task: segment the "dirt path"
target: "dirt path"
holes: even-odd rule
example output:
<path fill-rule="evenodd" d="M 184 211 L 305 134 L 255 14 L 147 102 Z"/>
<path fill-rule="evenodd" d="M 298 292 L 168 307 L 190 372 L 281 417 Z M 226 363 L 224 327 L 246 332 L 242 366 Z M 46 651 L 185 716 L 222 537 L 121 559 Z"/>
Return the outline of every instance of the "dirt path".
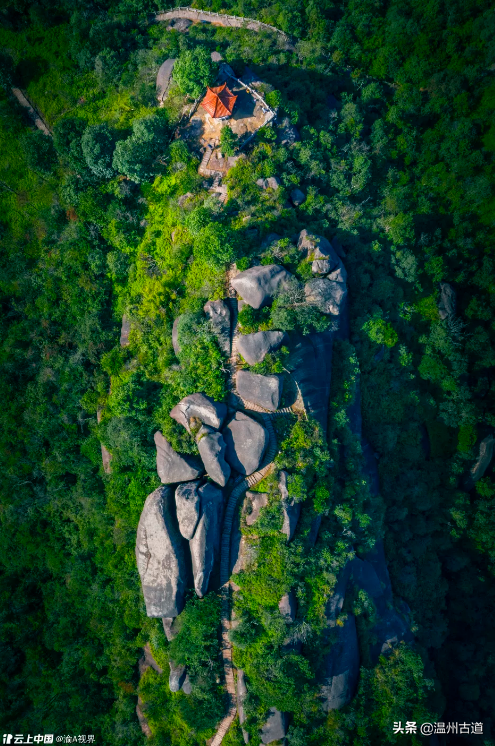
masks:
<path fill-rule="evenodd" d="M 196 22 L 205 22 L 228 27 L 241 28 L 245 28 L 256 31 L 272 31 L 283 37 L 289 43 L 289 38 L 286 33 L 277 28 L 254 19 L 195 9 L 195 8 L 179 6 L 173 9 L 159 12 L 154 16 L 154 20 L 158 22 L 170 20 L 176 18 L 184 18 Z"/>
<path fill-rule="evenodd" d="M 22 107 L 25 108 L 28 114 L 33 121 L 34 125 L 46 135 L 51 137 L 52 134 L 46 123 L 39 114 L 21 89 L 14 87 L 12 87 L 11 91 Z"/>

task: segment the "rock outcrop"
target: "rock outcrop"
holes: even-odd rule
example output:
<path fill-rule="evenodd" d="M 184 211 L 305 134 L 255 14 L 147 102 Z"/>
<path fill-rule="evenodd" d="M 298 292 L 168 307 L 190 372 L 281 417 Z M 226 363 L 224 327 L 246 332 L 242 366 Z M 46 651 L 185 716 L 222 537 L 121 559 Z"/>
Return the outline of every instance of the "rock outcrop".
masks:
<path fill-rule="evenodd" d="M 203 466 L 199 460 L 193 456 L 189 455 L 176 453 L 172 447 L 158 430 L 154 436 L 157 452 L 157 470 L 162 483 L 169 484 L 190 481 L 196 479 L 203 474 L 204 470 Z"/>
<path fill-rule="evenodd" d="M 307 256 L 315 261 L 328 262 L 321 265 L 322 269 L 317 269 L 313 266 L 313 271 L 318 273 L 325 274 L 339 267 L 343 266 L 339 256 L 328 239 L 322 236 L 310 232 L 305 229 L 299 233 L 297 245 L 299 250 L 307 252 Z"/>
<path fill-rule="evenodd" d="M 225 427 L 222 432 L 226 446 L 226 459 L 232 468 L 241 474 L 251 475 L 260 467 L 264 453 L 268 445 L 269 437 L 264 427 L 255 420 L 242 412 L 238 411 Z"/>
<path fill-rule="evenodd" d="M 335 626 L 332 630 L 332 648 L 324 657 L 322 668 L 322 686 L 321 691 L 322 707 L 325 712 L 342 708 L 351 701 L 356 691 L 359 675 L 359 648 L 354 615 L 348 614 L 342 626 Z"/>
<path fill-rule="evenodd" d="M 217 337 L 221 350 L 229 356 L 231 347 L 231 313 L 227 304 L 223 300 L 207 301 L 204 307 L 204 311 L 210 320 L 213 331 Z"/>
<path fill-rule="evenodd" d="M 319 278 L 308 281 L 305 286 L 305 291 L 306 299 L 308 303 L 315 306 L 323 313 L 337 316 L 341 313 L 347 294 L 347 287 L 345 282 L 330 280 L 326 278 Z"/>
<path fill-rule="evenodd" d="M 279 485 L 283 515 L 283 522 L 281 532 L 286 535 L 288 543 L 293 538 L 301 512 L 301 503 L 296 503 L 289 495 L 287 487 L 287 479 L 288 475 L 285 471 L 281 471 L 279 478 Z"/>
<path fill-rule="evenodd" d="M 297 128 L 293 125 L 288 117 L 285 117 L 277 126 L 277 144 L 286 146 L 290 146 L 301 139 Z"/>
<path fill-rule="evenodd" d="M 181 484 L 176 488 L 175 495 L 176 509 L 179 528 L 181 534 L 186 540 L 190 540 L 194 535 L 200 515 L 201 498 L 199 492 L 200 481 L 193 481 Z"/>
<path fill-rule="evenodd" d="M 231 473 L 231 469 L 225 458 L 226 446 L 223 437 L 221 433 L 206 425 L 202 425 L 196 437 L 199 452 L 207 473 L 210 478 L 222 487 L 226 485 Z"/>
<path fill-rule="evenodd" d="M 194 393 L 183 398 L 170 412 L 170 416 L 180 424 L 184 426 L 188 432 L 191 432 L 191 421 L 198 421 L 194 424 L 202 423 L 216 429 L 220 429 L 227 414 L 227 408 L 225 404 L 220 402 L 216 402 L 210 397 L 202 393 Z"/>
<path fill-rule="evenodd" d="M 236 690 L 237 706 L 239 721 L 241 728 L 246 719 L 244 708 L 244 703 L 247 693 L 247 687 L 246 687 L 244 671 L 238 668 L 237 673 Z M 249 734 L 242 728 L 243 739 L 246 744 L 249 742 Z"/>
<path fill-rule="evenodd" d="M 289 624 L 294 622 L 296 617 L 297 609 L 297 603 L 296 596 L 292 590 L 288 593 L 284 594 L 279 603 L 278 606 L 280 612 L 285 621 Z"/>
<path fill-rule="evenodd" d="M 250 491 L 246 491 L 245 507 L 250 509 L 249 514 L 246 510 L 245 521 L 248 526 L 252 526 L 258 520 L 261 509 L 268 505 L 268 494 Z"/>
<path fill-rule="evenodd" d="M 439 316 L 443 320 L 454 316 L 456 308 L 456 294 L 453 288 L 448 283 L 442 282 L 440 285 L 440 297 L 438 305 Z"/>
<path fill-rule="evenodd" d="M 175 353 L 178 357 L 182 349 L 179 343 L 178 334 L 178 330 L 182 316 L 178 316 L 173 322 L 172 331 L 172 344 Z"/>
<path fill-rule="evenodd" d="M 270 304 L 276 294 L 281 291 L 288 289 L 294 277 L 282 267 L 278 265 L 266 265 L 253 267 L 242 272 L 232 279 L 231 284 L 244 301 L 253 308 L 258 309 Z"/>
<path fill-rule="evenodd" d="M 284 379 L 282 375 L 270 375 L 266 376 L 243 370 L 239 370 L 236 375 L 236 386 L 237 392 L 242 399 L 262 407 L 266 410 L 274 412 L 279 407 L 283 389 Z"/>
<path fill-rule="evenodd" d="M 221 526 L 223 510 L 223 498 L 221 490 L 209 484 L 205 484 L 199 490 L 201 501 L 201 515 L 194 535 L 189 543 L 191 554 L 195 591 L 200 598 L 206 594 L 211 573 L 220 549 Z"/>
<path fill-rule="evenodd" d="M 269 744 L 284 739 L 287 733 L 288 727 L 288 716 L 274 708 L 270 708 L 267 720 L 261 730 L 261 742 L 264 744 Z"/>
<path fill-rule="evenodd" d="M 237 343 L 237 350 L 249 365 L 254 365 L 263 361 L 267 353 L 275 352 L 283 343 L 287 336 L 285 332 L 268 330 L 239 336 Z"/>
<path fill-rule="evenodd" d="M 330 385 L 331 380 L 333 332 L 322 332 L 308 335 L 295 337 L 293 346 L 289 360 L 289 367 L 300 391 L 307 414 L 318 421 L 325 435 L 327 431 Z"/>
<path fill-rule="evenodd" d="M 149 495 L 145 502 L 138 525 L 136 540 L 136 558 L 148 617 L 176 617 L 182 611 L 184 604 L 186 569 L 182 537 L 179 532 L 175 516 L 173 488 L 167 486 L 159 488 Z"/>
<path fill-rule="evenodd" d="M 182 687 L 186 677 L 186 667 L 183 665 L 177 665 L 170 661 L 169 687 L 171 692 L 178 692 Z"/>
<path fill-rule="evenodd" d="M 468 489 L 472 489 L 477 481 L 483 477 L 491 463 L 494 454 L 495 444 L 495 438 L 493 434 L 489 434 L 480 442 L 477 460 L 472 467 L 468 476 L 465 482 L 465 487 Z"/>
<path fill-rule="evenodd" d="M 120 347 L 126 347 L 130 344 L 129 340 L 129 336 L 131 329 L 131 325 L 130 320 L 125 314 L 122 318 L 122 322 L 120 340 Z"/>
<path fill-rule="evenodd" d="M 306 200 L 306 196 L 303 191 L 298 188 L 296 188 L 291 191 L 290 196 L 291 201 L 294 206 L 300 206 Z"/>

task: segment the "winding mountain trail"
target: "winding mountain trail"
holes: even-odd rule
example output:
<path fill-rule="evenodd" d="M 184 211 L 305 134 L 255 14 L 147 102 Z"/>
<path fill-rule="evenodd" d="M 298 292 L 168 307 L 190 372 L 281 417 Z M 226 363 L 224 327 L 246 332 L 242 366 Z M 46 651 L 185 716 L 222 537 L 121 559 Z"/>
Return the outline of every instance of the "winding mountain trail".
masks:
<path fill-rule="evenodd" d="M 258 405 L 243 400 L 235 391 L 235 377 L 238 367 L 237 341 L 239 337 L 237 318 L 237 307 L 236 294 L 230 283 L 234 275 L 234 270 L 229 270 L 227 277 L 229 285 L 229 304 L 232 315 L 232 346 L 229 364 L 230 370 L 229 382 L 231 391 L 228 402 L 239 410 L 259 413 L 269 437 L 269 444 L 260 469 L 245 478 L 238 477 L 229 495 L 222 529 L 220 567 L 221 591 L 221 609 L 222 655 L 228 701 L 227 706 L 227 713 L 220 723 L 213 739 L 209 742 L 209 746 L 219 746 L 233 721 L 237 711 L 234 666 L 232 659 L 232 644 L 229 638 L 229 632 L 231 628 L 230 546 L 233 523 L 238 502 L 247 490 L 258 484 L 275 469 L 274 460 L 278 451 L 277 439 L 271 418 L 279 416 L 296 416 L 291 408 L 284 408 L 274 412 L 268 412 Z"/>
<path fill-rule="evenodd" d="M 237 28 L 244 28 L 256 31 L 272 31 L 283 37 L 289 43 L 289 36 L 281 30 L 275 27 L 252 18 L 241 17 L 232 15 L 193 8 L 186 6 L 179 6 L 169 10 L 159 12 L 152 17 L 155 22 L 165 21 L 179 18 L 183 18 L 195 22 L 210 23 L 221 26 Z"/>

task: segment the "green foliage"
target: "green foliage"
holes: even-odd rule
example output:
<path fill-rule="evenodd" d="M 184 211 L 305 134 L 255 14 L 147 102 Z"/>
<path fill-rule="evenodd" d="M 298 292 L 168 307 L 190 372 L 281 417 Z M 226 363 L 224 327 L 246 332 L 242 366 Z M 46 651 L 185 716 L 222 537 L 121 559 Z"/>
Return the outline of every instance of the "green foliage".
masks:
<path fill-rule="evenodd" d="M 199 230 L 194 240 L 194 255 L 201 261 L 205 263 L 213 269 L 220 269 L 226 264 L 233 261 L 236 255 L 236 247 L 235 238 L 226 226 L 216 223 L 209 223 Z"/>
<path fill-rule="evenodd" d="M 110 178 L 114 175 L 114 171 L 112 167 L 112 159 L 115 146 L 115 142 L 114 137 L 106 124 L 88 126 L 84 131 L 81 142 L 82 150 L 85 159 L 88 166 L 94 175 L 100 179 L 106 179 Z"/>
<path fill-rule="evenodd" d="M 184 50 L 175 64 L 173 74 L 174 79 L 177 83 L 181 92 L 197 99 L 202 93 L 206 86 L 211 86 L 215 78 L 217 66 L 211 59 L 209 51 L 203 47 L 198 47 L 193 50 Z"/>
<path fill-rule="evenodd" d="M 372 317 L 363 325 L 362 329 L 372 341 L 378 344 L 383 344 L 390 348 L 396 345 L 398 340 L 398 335 L 391 324 L 379 316 Z"/>
<path fill-rule="evenodd" d="M 220 135 L 220 149 L 223 156 L 234 156 L 238 145 L 239 136 L 227 125 L 222 128 Z"/>
<path fill-rule="evenodd" d="M 47 174 L 51 172 L 55 166 L 57 161 L 56 152 L 50 137 L 39 131 L 33 131 L 26 134 L 23 140 L 23 146 L 28 167 L 43 174 Z"/>
<path fill-rule="evenodd" d="M 142 181 L 151 179 L 157 172 L 157 158 L 163 154 L 169 132 L 166 121 L 163 117 L 156 115 L 151 115 L 142 119 L 136 119 L 132 126 L 133 133 L 130 137 L 117 143 L 113 156 L 113 167 L 116 171 L 124 174 L 138 183 Z"/>

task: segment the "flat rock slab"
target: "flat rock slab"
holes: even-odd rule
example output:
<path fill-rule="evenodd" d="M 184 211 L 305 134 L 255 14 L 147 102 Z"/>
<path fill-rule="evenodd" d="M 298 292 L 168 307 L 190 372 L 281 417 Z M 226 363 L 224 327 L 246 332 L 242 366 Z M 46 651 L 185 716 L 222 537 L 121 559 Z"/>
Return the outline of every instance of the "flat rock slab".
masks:
<path fill-rule="evenodd" d="M 170 484 L 190 481 L 196 479 L 203 474 L 204 470 L 203 466 L 200 460 L 193 456 L 184 454 L 182 455 L 177 453 L 158 430 L 154 436 L 157 452 L 157 472 L 163 484 Z"/>
<path fill-rule="evenodd" d="M 156 95 L 159 102 L 162 103 L 166 98 L 172 75 L 172 74 L 176 59 L 169 58 L 163 62 L 158 71 L 156 83 Z"/>
<path fill-rule="evenodd" d="M 305 286 L 306 301 L 310 304 L 316 306 L 322 313 L 326 314 L 339 315 L 344 304 L 347 294 L 347 287 L 345 283 L 332 281 L 325 278 L 319 278 L 308 281 Z"/>
<path fill-rule="evenodd" d="M 208 426 L 203 425 L 199 431 L 196 438 L 199 452 L 207 473 L 210 478 L 222 487 L 226 485 L 231 473 L 231 469 L 225 458 L 226 445 L 221 433 Z"/>
<path fill-rule="evenodd" d="M 286 333 L 282 331 L 274 331 L 268 330 L 239 336 L 237 343 L 237 350 L 249 365 L 254 365 L 263 361 L 266 355 L 279 349 L 287 337 Z"/>
<path fill-rule="evenodd" d="M 229 306 L 223 300 L 207 301 L 204 307 L 204 311 L 210 320 L 211 325 L 214 333 L 217 337 L 220 347 L 225 354 L 230 354 L 231 346 L 231 314 Z"/>
<path fill-rule="evenodd" d="M 288 716 L 274 708 L 270 708 L 267 720 L 261 730 L 261 742 L 264 744 L 269 744 L 284 739 L 287 733 L 288 727 Z"/>
<path fill-rule="evenodd" d="M 231 419 L 222 432 L 226 446 L 226 459 L 232 468 L 241 474 L 249 475 L 253 473 L 260 467 L 264 453 L 268 445 L 269 437 L 264 427 L 255 420 L 242 412 L 236 412 L 235 416 Z"/>
<path fill-rule="evenodd" d="M 250 491 L 246 492 L 245 508 L 249 508 L 250 512 L 246 514 L 245 518 L 247 526 L 251 526 L 258 520 L 261 509 L 268 505 L 268 493 L 261 493 Z"/>
<path fill-rule="evenodd" d="M 295 621 L 297 610 L 297 602 L 295 594 L 292 590 L 288 593 L 284 594 L 280 601 L 278 605 L 279 610 L 284 619 L 287 623 L 291 623 Z"/>
<path fill-rule="evenodd" d="M 186 540 L 190 540 L 193 536 L 200 516 L 200 506 L 201 500 L 199 492 L 200 481 L 192 481 L 180 485 L 176 488 L 175 495 L 176 509 L 179 528 L 181 534 Z"/>
<path fill-rule="evenodd" d="M 211 398 L 202 393 L 194 393 L 183 398 L 170 412 L 170 416 L 191 432 L 191 421 L 194 420 L 219 430 L 222 425 L 227 413 L 227 408 L 225 404 L 220 402 L 216 402 Z"/>
<path fill-rule="evenodd" d="M 290 498 L 287 487 L 287 480 L 288 476 L 285 471 L 281 471 L 279 478 L 279 488 L 281 499 L 283 515 L 283 522 L 281 532 L 286 535 L 288 543 L 293 538 L 301 512 L 301 503 L 297 503 L 292 499 Z"/>
<path fill-rule="evenodd" d="M 289 367 L 300 391 L 307 414 L 315 419 L 321 425 L 322 431 L 326 435 L 328 423 L 328 412 L 332 365 L 333 333 L 330 331 L 295 337 L 293 346 L 289 360 Z"/>
<path fill-rule="evenodd" d="M 148 617 L 176 617 L 183 610 L 186 585 L 186 568 L 183 541 L 179 532 L 175 515 L 174 494 L 171 487 L 159 487 L 147 497 L 140 518 L 137 531 L 135 552 Z"/>
<path fill-rule="evenodd" d="M 323 683 L 320 693 L 322 701 L 322 707 L 325 712 L 342 708 L 351 701 L 354 696 L 358 684 L 360 662 L 358 641 L 354 615 L 349 614 L 346 618 L 342 627 L 336 626 L 333 630 L 333 644 L 331 650 L 325 657 L 323 663 Z"/>
<path fill-rule="evenodd" d="M 274 296 L 279 292 L 289 289 L 293 276 L 289 272 L 279 265 L 266 265 L 253 267 L 240 273 L 232 279 L 231 284 L 244 301 L 253 308 L 257 309 L 270 304 Z"/>
<path fill-rule="evenodd" d="M 191 554 L 195 592 L 201 598 L 207 593 L 210 576 L 220 549 L 221 527 L 223 511 L 223 496 L 221 490 L 210 484 L 205 484 L 199 490 L 201 498 L 201 516 L 193 538 L 189 542 Z"/>
<path fill-rule="evenodd" d="M 239 370 L 236 375 L 236 389 L 240 397 L 244 400 L 262 407 L 267 410 L 273 412 L 278 409 L 282 395 L 284 380 L 283 376 L 279 375 L 270 375 L 266 376 L 243 370 Z"/>

